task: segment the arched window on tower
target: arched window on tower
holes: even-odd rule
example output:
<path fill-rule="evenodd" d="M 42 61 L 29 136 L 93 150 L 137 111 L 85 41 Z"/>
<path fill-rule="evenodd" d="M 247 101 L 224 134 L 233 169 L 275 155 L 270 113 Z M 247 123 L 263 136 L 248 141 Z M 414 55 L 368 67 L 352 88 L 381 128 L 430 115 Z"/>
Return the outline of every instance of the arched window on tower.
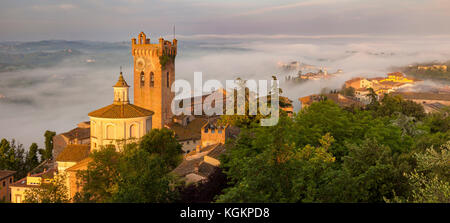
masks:
<path fill-rule="evenodd" d="M 171 87 L 169 86 L 170 82 L 169 76 L 169 72 L 167 72 L 166 76 L 167 88 Z"/>
<path fill-rule="evenodd" d="M 150 72 L 150 87 L 154 87 L 154 73 L 152 72 Z"/>
<path fill-rule="evenodd" d="M 145 83 L 145 75 L 143 71 L 140 73 L 140 86 L 143 87 Z"/>

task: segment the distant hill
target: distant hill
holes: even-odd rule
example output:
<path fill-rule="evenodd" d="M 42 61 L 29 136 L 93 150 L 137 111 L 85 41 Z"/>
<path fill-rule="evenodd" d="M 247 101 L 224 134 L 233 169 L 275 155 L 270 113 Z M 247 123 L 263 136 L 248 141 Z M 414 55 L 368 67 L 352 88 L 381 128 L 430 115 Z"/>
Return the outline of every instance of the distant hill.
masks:
<path fill-rule="evenodd" d="M 51 40 L 42 40 L 44 41 L 28 42 L 0 42 L 0 52 L 5 53 L 26 53 L 43 51 L 44 52 L 55 51 L 59 51 L 67 49 L 73 49 L 83 51 L 113 50 L 124 50 L 130 48 L 130 44 L 123 42 L 112 43 L 106 42 L 82 41 Z"/>
<path fill-rule="evenodd" d="M 45 67 L 50 67 L 60 63 L 66 59 L 77 58 L 77 62 L 82 63 L 88 61 L 97 61 L 107 63 L 113 63 L 115 58 L 127 53 L 130 48 L 130 44 L 125 42 L 117 43 L 82 41 L 48 40 L 43 41 L 31 42 L 0 42 L 0 72 L 12 71 L 24 69 L 29 69 Z M 113 61 L 110 61 L 112 57 Z"/>
<path fill-rule="evenodd" d="M 433 80 L 450 82 L 450 61 L 444 62 L 445 63 L 435 61 L 435 62 L 422 63 L 418 63 L 398 68 L 395 68 L 395 70 L 399 70 L 406 74 L 406 75 L 414 77 L 421 79 L 426 79 Z M 418 67 L 431 67 L 434 65 L 444 65 L 448 66 L 446 70 L 434 69 L 425 70 L 421 69 L 418 69 Z"/>

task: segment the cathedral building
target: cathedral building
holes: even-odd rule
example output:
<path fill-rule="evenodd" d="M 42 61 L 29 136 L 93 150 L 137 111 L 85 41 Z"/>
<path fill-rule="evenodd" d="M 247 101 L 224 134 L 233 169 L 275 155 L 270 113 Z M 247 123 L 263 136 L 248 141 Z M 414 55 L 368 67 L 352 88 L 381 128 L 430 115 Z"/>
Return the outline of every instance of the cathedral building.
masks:
<path fill-rule="evenodd" d="M 117 84 L 113 85 L 114 91 L 114 100 L 112 104 L 89 113 L 90 121 L 91 141 L 90 139 L 91 151 L 97 150 L 103 146 L 109 145 L 113 145 L 120 150 L 125 143 L 134 142 L 139 139 L 152 129 L 152 116 L 154 112 L 138 106 L 134 105 L 129 102 L 129 86 L 124 79 L 121 71 Z"/>

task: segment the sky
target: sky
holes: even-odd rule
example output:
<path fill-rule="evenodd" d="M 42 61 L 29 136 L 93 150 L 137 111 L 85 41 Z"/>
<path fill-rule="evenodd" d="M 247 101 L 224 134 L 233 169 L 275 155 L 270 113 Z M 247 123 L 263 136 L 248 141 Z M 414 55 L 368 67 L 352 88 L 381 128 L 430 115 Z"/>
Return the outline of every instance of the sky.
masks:
<path fill-rule="evenodd" d="M 189 0 L 79 0 L 75 1 L 61 0 L 2 0 L 0 10 L 0 41 L 31 41 L 47 39 L 83 40 L 104 41 L 125 41 L 143 31 L 149 32 L 153 37 L 173 36 L 173 28 L 175 24 L 177 34 L 182 36 L 209 35 L 245 35 L 251 38 L 255 36 L 292 35 L 321 36 L 345 35 L 388 36 L 419 36 L 450 35 L 450 12 L 450 1 L 446 0 L 303 0 Z"/>

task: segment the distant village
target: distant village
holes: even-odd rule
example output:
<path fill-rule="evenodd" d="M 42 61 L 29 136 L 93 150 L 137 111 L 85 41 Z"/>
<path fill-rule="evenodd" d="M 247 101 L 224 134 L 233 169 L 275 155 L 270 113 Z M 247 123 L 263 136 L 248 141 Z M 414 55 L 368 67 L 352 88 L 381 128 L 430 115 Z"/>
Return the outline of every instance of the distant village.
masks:
<path fill-rule="evenodd" d="M 339 69 L 333 73 L 329 73 L 326 67 L 318 67 L 296 61 L 294 61 L 287 64 L 279 62 L 278 66 L 283 72 L 296 73 L 295 75 L 289 75 L 285 77 L 285 81 L 299 82 L 303 82 L 309 80 L 317 80 L 326 79 L 330 78 L 335 77 L 343 73 L 343 69 Z"/>
<path fill-rule="evenodd" d="M 173 173 L 179 176 L 189 183 L 195 183 L 207 181 L 211 175 L 219 168 L 220 164 L 219 156 L 226 151 L 225 142 L 230 138 L 236 137 L 240 131 L 237 127 L 219 124 L 219 116 L 193 115 L 172 115 L 169 106 L 174 96 L 169 87 L 175 79 L 175 62 L 168 62 L 162 67 L 154 68 L 154 61 L 158 61 L 165 56 L 175 57 L 177 53 L 177 40 L 168 41 L 161 38 L 153 45 L 144 33 L 140 33 L 138 39 L 132 38 L 132 53 L 134 60 L 134 105 L 129 100 L 129 86 L 121 72 L 118 76 L 118 80 L 112 91 L 113 104 L 88 113 L 90 120 L 78 123 L 75 128 L 53 137 L 53 159 L 46 161 L 40 165 L 45 170 L 41 172 L 31 172 L 25 177 L 21 179 L 14 179 L 14 171 L 0 170 L 0 181 L 3 185 L 0 196 L 13 203 L 22 203 L 27 190 L 38 187 L 43 183 L 51 182 L 54 177 L 62 174 L 67 176 L 66 185 L 68 189 L 68 197 L 73 198 L 82 188 L 77 177 L 77 171 L 88 169 L 88 164 L 93 160 L 88 156 L 91 152 L 99 149 L 104 146 L 113 144 L 119 149 L 124 146 L 120 142 L 134 142 L 142 137 L 154 128 L 167 128 L 173 130 L 178 141 L 182 146 L 183 154 L 183 160 L 179 166 L 174 169 Z M 381 98 L 386 94 L 400 95 L 404 98 L 413 101 L 422 105 L 427 113 L 438 112 L 444 107 L 450 105 L 450 89 L 445 87 L 434 92 L 423 92 L 403 91 L 412 86 L 422 81 L 398 72 L 394 72 L 381 77 L 370 78 L 358 77 L 346 81 L 341 92 L 336 91 L 323 94 L 315 94 L 299 98 L 302 109 L 318 101 L 326 99 L 331 100 L 342 106 L 363 106 L 368 104 L 373 96 Z M 288 82 L 295 79 L 312 80 L 317 80 L 341 74 L 342 70 L 329 74 L 325 68 L 319 68 L 317 73 L 312 72 L 302 73 L 302 71 L 318 69 L 317 67 L 296 62 L 288 64 L 279 64 L 282 69 L 299 71 L 297 76 L 287 78 Z M 281 97 L 282 104 L 281 109 L 291 117 L 293 113 L 292 99 Z M 419 66 L 418 70 L 438 69 L 447 70 L 446 66 L 434 65 L 429 67 Z M 209 95 L 204 95 L 202 101 Z M 0 95 L 0 99 L 5 96 Z"/>

